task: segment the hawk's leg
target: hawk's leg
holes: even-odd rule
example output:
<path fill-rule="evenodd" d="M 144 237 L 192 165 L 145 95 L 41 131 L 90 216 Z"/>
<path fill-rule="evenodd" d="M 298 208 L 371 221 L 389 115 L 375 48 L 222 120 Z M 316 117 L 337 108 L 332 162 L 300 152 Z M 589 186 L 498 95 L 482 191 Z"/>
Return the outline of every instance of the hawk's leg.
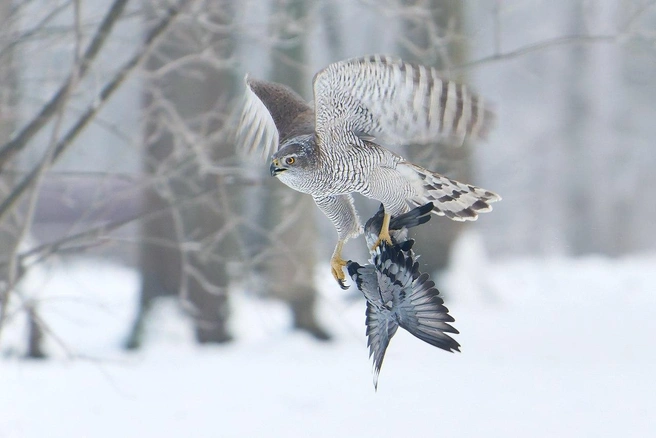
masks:
<path fill-rule="evenodd" d="M 384 214 L 383 221 L 379 235 L 378 239 L 371 249 L 373 250 L 377 247 L 384 241 L 389 245 L 393 245 L 391 239 L 389 232 L 389 227 L 390 219 L 391 215 L 386 212 Z"/>
<path fill-rule="evenodd" d="M 344 240 L 338 240 L 337 244 L 334 251 L 330 261 L 331 268 L 331 272 L 333 276 L 338 283 L 340 287 L 344 290 L 348 289 L 344 282 L 346 277 L 343 271 L 344 266 L 346 266 L 347 262 L 341 256 Z"/>
<path fill-rule="evenodd" d="M 347 263 L 341 256 L 342 249 L 345 242 L 350 238 L 357 237 L 362 231 L 360 223 L 354 207 L 353 200 L 350 194 L 345 195 L 325 196 L 314 196 L 314 200 L 323 213 L 329 218 L 336 228 L 338 235 L 338 241 L 330 261 L 332 274 L 342 289 L 347 289 L 345 282 L 346 276 L 343 270 Z"/>

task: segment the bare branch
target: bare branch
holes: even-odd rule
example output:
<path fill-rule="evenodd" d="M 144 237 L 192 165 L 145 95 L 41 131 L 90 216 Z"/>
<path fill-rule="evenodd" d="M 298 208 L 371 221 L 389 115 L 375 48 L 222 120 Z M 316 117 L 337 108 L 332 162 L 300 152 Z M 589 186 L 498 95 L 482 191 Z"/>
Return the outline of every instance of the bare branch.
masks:
<path fill-rule="evenodd" d="M 0 170 L 11 155 L 20 150 L 46 125 L 61 106 L 70 87 L 74 79 L 73 72 L 66 81 L 55 94 L 51 99 L 29 123 L 7 143 L 0 150 Z M 79 66 L 75 75 L 78 80 L 84 77 L 92 63 L 106 42 L 111 31 L 121 15 L 126 5 L 128 0 L 116 0 L 110 8 L 88 47 L 78 64 Z"/>
<path fill-rule="evenodd" d="M 40 180 L 44 172 L 71 144 L 130 74 L 150 52 L 157 39 L 166 29 L 179 12 L 178 8 L 171 8 L 152 30 L 148 34 L 141 50 L 136 54 L 115 74 L 114 78 L 103 87 L 98 98 L 77 121 L 60 141 L 56 141 L 63 117 L 63 112 L 59 112 L 58 122 L 53 132 L 51 145 L 43 159 L 12 191 L 10 195 L 0 204 L 0 221 L 5 215 L 27 190 Z M 113 16 L 112 24 L 100 26 L 105 29 L 102 36 L 96 43 L 92 43 L 75 67 L 64 86 L 52 101 L 41 112 L 42 117 L 33 120 L 23 131 L 22 142 L 16 143 L 19 149 L 54 115 L 63 108 L 71 91 L 88 68 L 89 60 L 94 58 L 126 3 L 122 2 L 117 13 L 112 14 L 117 8 L 113 7 L 109 14 Z M 0 334 L 1 334 L 10 294 L 19 278 L 19 269 L 20 257 L 15 248 L 10 255 L 9 264 L 9 277 L 7 287 L 0 302 Z M 29 219 L 33 216 L 37 196 L 35 192 L 30 201 L 28 208 Z M 31 225 L 29 220 L 23 224 L 20 234 L 24 235 Z M 78 31 L 76 41 L 81 42 Z M 79 17 L 76 15 L 76 24 L 79 24 Z M 75 13 L 79 12 L 79 8 L 75 7 Z M 77 46 L 76 54 L 80 52 Z"/>
<path fill-rule="evenodd" d="M 447 70 L 454 71 L 460 71 L 475 68 L 495 62 L 508 60 L 517 58 L 528 54 L 566 45 L 585 44 L 604 44 L 613 43 L 618 40 L 619 35 L 582 35 L 578 36 L 567 36 L 554 38 L 525 46 L 518 49 L 507 52 L 501 52 L 450 68 Z"/>
<path fill-rule="evenodd" d="M 57 144 L 53 153 L 53 162 L 57 160 L 66 149 L 70 146 L 74 139 L 78 136 L 134 69 L 146 58 L 158 37 L 166 30 L 172 21 L 179 14 L 179 9 L 175 8 L 171 8 L 155 27 L 150 31 L 145 40 L 142 50 L 136 54 L 115 74 L 114 78 L 103 87 L 99 95 L 93 104 L 82 114 L 78 120 L 69 130 L 66 134 Z M 22 195 L 33 183 L 38 174 L 38 167 L 30 172 L 20 183 L 18 183 L 12 192 L 0 205 L 0 220 Z"/>
<path fill-rule="evenodd" d="M 537 43 L 528 45 L 505 53 L 501 51 L 500 32 L 500 23 L 498 5 L 495 9 L 495 53 L 492 55 L 448 69 L 458 71 L 479 67 L 486 64 L 513 59 L 532 53 L 568 45 L 595 44 L 600 44 L 616 43 L 624 38 L 632 32 L 636 22 L 647 13 L 650 9 L 656 5 L 656 0 L 651 0 L 641 6 L 631 13 L 627 20 L 618 30 L 616 34 L 602 35 L 581 35 L 565 36 L 541 41 Z"/>
<path fill-rule="evenodd" d="M 15 38 L 10 42 L 0 49 L 0 59 L 12 52 L 13 49 L 20 43 L 25 41 L 42 30 L 48 23 L 54 19 L 63 11 L 69 7 L 70 2 L 65 2 L 53 9 L 33 27 Z"/>
<path fill-rule="evenodd" d="M 152 220 L 160 216 L 169 214 L 172 209 L 181 209 L 185 206 L 199 201 L 204 197 L 211 193 L 211 191 L 205 191 L 192 196 L 173 201 L 165 207 L 155 210 L 142 213 L 128 218 L 97 226 L 92 227 L 77 233 L 66 236 L 53 242 L 39 245 L 23 252 L 18 255 L 19 263 L 22 267 L 27 259 L 35 259 L 29 264 L 35 264 L 43 261 L 53 255 L 61 253 L 62 251 L 69 252 L 76 250 L 83 250 L 95 246 L 101 245 L 112 240 L 105 237 L 111 232 L 119 229 L 124 226 L 139 220 L 147 221 Z M 163 242 L 159 242 L 158 245 L 170 247 L 171 246 Z M 7 261 L 0 261 L 0 267 L 7 265 Z M 99 241 L 97 244 L 92 241 Z"/>
<path fill-rule="evenodd" d="M 55 158 L 57 141 L 64 117 L 64 110 L 72 92 L 80 78 L 79 73 L 82 66 L 79 62 L 79 54 L 81 50 L 81 35 L 79 31 L 80 17 L 79 0 L 74 1 L 74 16 L 76 32 L 75 60 L 71 75 L 62 97 L 54 128 L 51 135 L 50 144 L 40 164 L 36 167 L 32 186 L 38 186 L 44 175 L 51 165 Z M 38 192 L 33 190 L 29 200 L 26 216 L 18 231 L 15 244 L 10 253 L 7 283 L 7 288 L 0 301 L 0 340 L 4 325 L 6 312 L 10 298 L 10 294 L 14 289 L 18 279 L 20 270 L 20 263 L 18 251 L 20 244 L 28 234 L 31 227 L 38 198 Z"/>

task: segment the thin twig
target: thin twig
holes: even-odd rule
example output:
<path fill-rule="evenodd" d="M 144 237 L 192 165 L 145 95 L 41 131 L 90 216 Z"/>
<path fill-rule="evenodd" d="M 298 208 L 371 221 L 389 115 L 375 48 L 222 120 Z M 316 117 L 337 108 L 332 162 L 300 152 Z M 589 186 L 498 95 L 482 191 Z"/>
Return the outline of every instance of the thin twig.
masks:
<path fill-rule="evenodd" d="M 25 31 L 10 42 L 0 49 L 0 59 L 9 54 L 12 53 L 12 49 L 18 45 L 28 40 L 44 28 L 49 22 L 53 20 L 63 11 L 69 7 L 70 1 L 61 4 L 54 8 L 33 27 Z"/>
<path fill-rule="evenodd" d="M 81 68 L 80 59 L 82 36 L 79 30 L 80 20 L 80 9 L 79 0 L 74 0 L 75 42 L 75 52 L 74 63 L 68 84 L 58 108 L 57 115 L 48 148 L 41 162 L 37 167 L 33 182 L 32 187 L 38 187 L 46 172 L 54 161 L 58 136 L 63 122 L 66 105 L 80 78 L 79 73 Z M 6 290 L 0 300 L 0 341 L 2 337 L 2 330 L 4 326 L 6 313 L 12 293 L 17 283 L 20 269 L 19 247 L 30 231 L 38 198 L 38 190 L 34 189 L 28 199 L 27 212 L 16 237 L 14 246 L 10 252 Z"/>
<path fill-rule="evenodd" d="M 73 80 L 79 80 L 83 78 L 87 72 L 90 66 L 107 41 L 109 34 L 121 15 L 126 5 L 128 0 L 116 0 L 104 18 L 92 40 L 84 54 L 78 63 L 79 67 L 74 79 L 73 72 L 47 104 L 43 106 L 40 112 L 18 133 L 7 143 L 0 150 L 0 170 L 10 156 L 24 148 L 29 141 L 50 121 L 62 104 Z"/>
<path fill-rule="evenodd" d="M 513 59 L 532 53 L 566 45 L 584 44 L 612 43 L 618 41 L 618 35 L 582 35 L 578 36 L 567 36 L 555 38 L 528 45 L 508 52 L 501 52 L 447 69 L 453 71 L 457 71 L 471 69 L 495 62 Z"/>
<path fill-rule="evenodd" d="M 29 258 L 35 258 L 34 264 L 42 261 L 53 254 L 57 254 L 61 251 L 70 249 L 69 245 L 76 245 L 80 249 L 85 249 L 91 246 L 91 244 L 81 244 L 75 243 L 81 241 L 99 239 L 103 236 L 124 226 L 139 220 L 147 221 L 155 219 L 170 212 L 174 208 L 180 209 L 186 205 L 199 201 L 200 198 L 207 196 L 212 193 L 212 190 L 207 190 L 197 194 L 173 201 L 168 205 L 159 209 L 143 213 L 124 219 L 101 225 L 89 228 L 80 232 L 66 236 L 54 242 L 44 244 L 34 247 L 19 254 L 21 264 L 25 263 L 25 260 Z M 0 268 L 4 266 L 9 262 L 0 262 Z"/>
<path fill-rule="evenodd" d="M 155 27 L 150 31 L 145 40 L 142 50 L 136 54 L 115 74 L 114 78 L 103 87 L 99 95 L 78 120 L 68 131 L 64 137 L 58 142 L 54 150 L 53 161 L 56 161 L 88 124 L 130 74 L 149 54 L 151 49 L 158 38 L 168 27 L 172 21 L 179 13 L 179 9 L 171 8 Z M 34 181 L 38 173 L 38 168 L 35 168 L 22 180 L 15 187 L 12 192 L 0 205 L 0 221 L 25 191 Z"/>
<path fill-rule="evenodd" d="M 59 142 L 53 144 L 44 160 L 35 168 L 13 189 L 11 194 L 0 205 L 0 221 L 28 188 L 38 181 L 42 174 L 46 165 L 54 163 L 71 144 L 77 136 L 87 125 L 134 69 L 145 59 L 158 38 L 168 27 L 180 10 L 176 8 L 171 8 L 155 27 L 150 31 L 145 39 L 143 48 L 124 65 L 116 74 L 112 80 L 102 88 L 99 98 L 87 110 Z M 9 295 L 16 282 L 19 266 L 15 264 L 19 261 L 18 254 L 13 254 L 10 260 L 10 278 L 13 271 L 15 275 L 10 280 L 0 302 L 0 335 L 2 329 L 4 318 L 8 304 Z M 74 72 L 66 83 L 69 91 L 82 76 Z M 68 94 L 66 89 L 53 108 L 57 109 L 62 108 Z M 80 62 L 78 73 L 83 71 L 89 49 Z M 31 204 L 35 204 L 34 199 Z"/>
<path fill-rule="evenodd" d="M 505 53 L 500 51 L 500 41 L 495 40 L 495 54 L 448 69 L 457 71 L 479 67 L 483 65 L 499 61 L 503 61 L 517 58 L 527 54 L 541 51 L 565 45 L 584 44 L 612 43 L 617 42 L 627 35 L 630 35 L 633 25 L 653 7 L 656 6 L 656 0 L 652 0 L 642 5 L 632 13 L 625 23 L 619 28 L 615 34 L 605 35 L 579 35 L 558 37 L 522 47 Z M 497 16 L 495 24 L 500 26 L 500 18 Z M 497 15 L 500 12 L 496 10 Z"/>

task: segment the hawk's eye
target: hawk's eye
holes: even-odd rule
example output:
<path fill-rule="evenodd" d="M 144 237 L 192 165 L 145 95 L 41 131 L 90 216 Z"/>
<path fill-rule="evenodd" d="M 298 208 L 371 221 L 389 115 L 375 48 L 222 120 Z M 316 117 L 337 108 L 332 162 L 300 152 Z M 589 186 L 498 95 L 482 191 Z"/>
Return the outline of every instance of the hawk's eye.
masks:
<path fill-rule="evenodd" d="M 287 165 L 293 165 L 295 162 L 295 158 L 293 157 L 287 157 L 285 161 Z"/>

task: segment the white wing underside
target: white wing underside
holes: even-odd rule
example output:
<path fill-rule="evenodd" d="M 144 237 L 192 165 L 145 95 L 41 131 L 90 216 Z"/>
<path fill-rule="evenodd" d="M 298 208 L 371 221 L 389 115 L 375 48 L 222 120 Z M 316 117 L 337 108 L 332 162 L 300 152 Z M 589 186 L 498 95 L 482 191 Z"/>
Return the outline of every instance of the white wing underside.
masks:
<path fill-rule="evenodd" d="M 247 147 L 237 149 L 250 156 L 260 155 L 262 159 L 266 159 L 278 149 L 279 141 L 278 131 L 271 115 L 269 111 L 262 101 L 253 91 L 249 85 L 248 80 L 248 74 L 245 78 L 246 87 L 244 104 L 237 133 L 237 137 L 240 144 L 247 145 Z"/>

